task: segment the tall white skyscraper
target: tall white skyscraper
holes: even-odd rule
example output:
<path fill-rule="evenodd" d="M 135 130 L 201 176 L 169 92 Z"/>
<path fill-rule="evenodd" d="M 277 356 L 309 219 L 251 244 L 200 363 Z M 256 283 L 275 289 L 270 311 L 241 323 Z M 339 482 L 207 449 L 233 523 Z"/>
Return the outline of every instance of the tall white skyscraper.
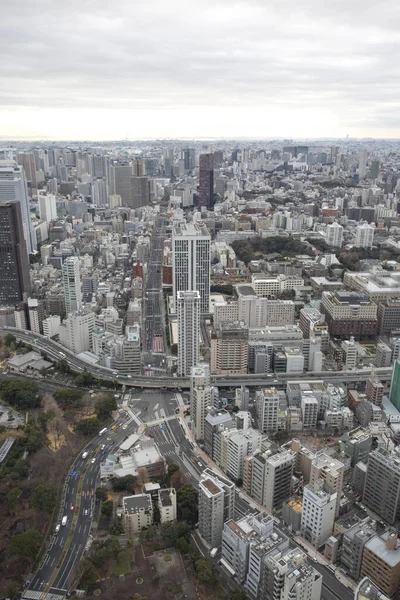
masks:
<path fill-rule="evenodd" d="M 26 176 L 23 167 L 12 162 L 8 161 L 0 161 L 0 203 L 18 201 L 20 204 L 24 235 L 28 254 L 36 253 L 36 238 L 30 217 L 29 200 Z"/>
<path fill-rule="evenodd" d="M 327 225 L 326 230 L 326 243 L 331 246 L 336 247 L 341 247 L 343 242 L 343 227 L 336 222 Z"/>
<path fill-rule="evenodd" d="M 204 440 L 205 417 L 207 413 L 207 408 L 212 407 L 213 403 L 212 395 L 214 390 L 210 385 L 210 369 L 209 365 L 204 363 L 205 364 L 199 364 L 191 368 L 191 384 L 190 393 L 192 430 L 197 440 Z"/>
<path fill-rule="evenodd" d="M 39 208 L 39 214 L 41 219 L 49 223 L 53 220 L 57 219 L 56 199 L 54 194 L 39 194 L 38 198 Z"/>
<path fill-rule="evenodd" d="M 210 248 L 211 238 L 206 226 L 199 224 L 189 224 L 181 222 L 174 225 L 173 230 L 173 290 L 175 309 L 177 311 L 177 293 L 180 291 L 198 291 L 200 295 L 200 310 L 201 314 L 205 314 L 209 313 L 210 280 Z"/>
<path fill-rule="evenodd" d="M 62 269 L 63 281 L 65 296 L 66 310 L 67 314 L 77 311 L 79 311 L 82 305 L 82 297 L 80 273 L 80 263 L 79 258 L 75 256 L 72 256 L 67 258 L 63 264 Z"/>
<path fill-rule="evenodd" d="M 356 233 L 355 246 L 361 248 L 372 248 L 373 244 L 375 225 L 371 224 L 365 222 L 357 226 Z"/>
<path fill-rule="evenodd" d="M 190 376 L 191 368 L 199 363 L 200 339 L 200 295 L 198 291 L 178 291 L 177 298 L 178 337 L 178 375 L 183 376 Z"/>
<path fill-rule="evenodd" d="M 366 174 L 367 153 L 366 149 L 362 149 L 360 150 L 359 159 L 359 163 L 358 170 L 359 178 L 360 180 L 365 178 Z"/>

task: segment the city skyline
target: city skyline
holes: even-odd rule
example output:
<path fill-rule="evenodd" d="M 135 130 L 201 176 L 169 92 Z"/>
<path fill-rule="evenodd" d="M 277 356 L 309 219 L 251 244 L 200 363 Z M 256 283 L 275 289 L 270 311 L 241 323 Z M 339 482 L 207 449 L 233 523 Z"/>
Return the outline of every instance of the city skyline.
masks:
<path fill-rule="evenodd" d="M 204 2 L 201 6 L 174 0 L 167 6 L 158 1 L 134 7 L 124 0 L 111 4 L 99 1 L 95 6 L 88 2 L 55 6 L 47 0 L 21 8 L 20 2 L 4 2 L 1 25 L 3 92 L 0 96 L 0 127 L 3 139 L 32 139 L 99 140 L 169 138 L 250 138 L 293 137 L 297 138 L 354 137 L 399 138 L 396 50 L 400 10 L 393 0 L 376 5 L 370 1 L 346 3 L 342 0 L 328 6 L 309 0 L 298 5 L 292 0 L 269 6 L 257 1 L 252 3 Z"/>

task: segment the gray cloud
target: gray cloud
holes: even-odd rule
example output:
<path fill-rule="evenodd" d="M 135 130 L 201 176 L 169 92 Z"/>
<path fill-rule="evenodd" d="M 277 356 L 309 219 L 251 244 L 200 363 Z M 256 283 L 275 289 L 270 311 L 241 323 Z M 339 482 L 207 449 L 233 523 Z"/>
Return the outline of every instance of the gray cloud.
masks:
<path fill-rule="evenodd" d="M 0 21 L 0 111 L 21 108 L 44 109 L 186 109 L 191 106 L 228 106 L 251 110 L 253 106 L 264 107 L 266 112 L 277 107 L 290 111 L 294 108 L 330 112 L 346 127 L 397 127 L 400 92 L 399 48 L 400 42 L 400 8 L 397 0 L 385 0 L 377 4 L 374 0 L 333 0 L 326 6 L 319 0 L 261 0 L 250 2 L 172 0 L 167 3 L 158 0 L 142 3 L 120 0 L 111 1 L 73 0 L 63 3 L 46 0 L 5 0 L 2 4 L 2 17 Z"/>

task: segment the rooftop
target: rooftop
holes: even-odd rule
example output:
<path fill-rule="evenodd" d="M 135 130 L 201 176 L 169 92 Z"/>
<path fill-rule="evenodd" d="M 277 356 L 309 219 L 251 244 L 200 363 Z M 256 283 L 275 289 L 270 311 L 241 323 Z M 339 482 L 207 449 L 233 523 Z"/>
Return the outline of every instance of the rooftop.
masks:
<path fill-rule="evenodd" d="M 140 495 L 129 496 L 123 498 L 123 502 L 124 510 L 126 514 L 135 514 L 143 510 L 151 509 L 152 507 L 151 497 L 147 494 L 138 494 Z"/>
<path fill-rule="evenodd" d="M 364 545 L 380 559 L 391 567 L 396 567 L 400 562 L 400 547 L 398 546 L 393 550 L 387 548 L 386 541 L 384 537 L 375 536 Z M 389 534 L 385 534 L 386 537 Z"/>
<path fill-rule="evenodd" d="M 199 483 L 209 491 L 211 495 L 216 495 L 222 492 L 221 488 L 216 485 L 211 479 L 205 479 Z"/>

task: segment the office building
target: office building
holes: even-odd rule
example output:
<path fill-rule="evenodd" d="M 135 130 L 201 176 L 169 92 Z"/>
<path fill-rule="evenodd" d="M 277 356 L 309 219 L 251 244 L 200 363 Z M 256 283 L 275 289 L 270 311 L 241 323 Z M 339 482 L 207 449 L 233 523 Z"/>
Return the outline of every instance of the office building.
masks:
<path fill-rule="evenodd" d="M 172 242 L 173 252 L 173 285 L 174 305 L 176 310 L 177 295 L 178 291 L 198 291 L 200 295 L 200 310 L 201 314 L 208 314 L 210 309 L 210 245 L 211 241 L 209 232 L 205 226 L 197 224 L 178 223 L 173 226 Z"/>
<path fill-rule="evenodd" d="M 36 167 L 34 154 L 31 152 L 16 153 L 16 160 L 17 164 L 22 166 L 25 172 L 26 179 L 30 187 L 30 188 L 37 189 Z"/>
<path fill-rule="evenodd" d="M 315 430 L 317 426 L 318 410 L 318 406 L 319 406 L 317 398 L 311 393 L 306 392 L 301 395 L 301 404 L 300 404 L 302 419 L 303 429 L 308 430 Z"/>
<path fill-rule="evenodd" d="M 265 298 L 274 299 L 281 294 L 304 287 L 304 281 L 302 278 L 295 275 L 287 275 L 279 274 L 275 276 L 270 276 L 262 274 L 252 274 L 252 285 L 258 297 Z"/>
<path fill-rule="evenodd" d="M 5 161 L 0 161 L 0 204 L 18 202 L 20 205 L 22 227 L 26 245 L 27 253 L 31 254 L 36 252 L 36 240 L 31 220 L 28 191 L 25 173 L 23 167 L 19 166 L 14 163 Z"/>
<path fill-rule="evenodd" d="M 160 519 L 161 524 L 169 522 L 176 522 L 177 518 L 176 490 L 173 488 L 166 489 L 158 489 L 158 504 Z"/>
<path fill-rule="evenodd" d="M 38 299 L 30 298 L 29 297 L 28 302 L 29 328 L 33 333 L 43 334 L 44 307 L 42 302 L 37 300 Z"/>
<path fill-rule="evenodd" d="M 149 527 L 153 522 L 153 506 L 150 494 L 143 493 L 145 494 L 137 494 L 133 496 L 124 497 L 122 501 L 122 518 L 126 534 L 131 537 L 134 534 L 140 533 L 140 531 Z"/>
<path fill-rule="evenodd" d="M 359 462 L 368 463 L 368 458 L 372 448 L 372 437 L 371 432 L 360 427 L 348 432 L 344 433 L 339 441 L 340 451 L 351 460 L 350 466 L 353 467 Z"/>
<path fill-rule="evenodd" d="M 95 321 L 95 314 L 90 311 L 81 310 L 70 313 L 69 312 L 64 324 L 60 329 L 60 342 L 68 348 L 72 352 L 77 355 L 83 352 L 91 350 L 92 344 L 92 338 Z"/>
<path fill-rule="evenodd" d="M 233 428 L 234 424 L 231 413 L 223 409 L 210 408 L 212 409 L 206 414 L 204 421 L 204 445 L 205 451 L 217 464 L 221 464 L 221 437 L 219 434 L 225 430 Z M 193 412 L 191 408 L 191 416 Z M 192 417 L 192 423 L 193 421 L 193 415 Z"/>
<path fill-rule="evenodd" d="M 21 206 L 20 202 L 0 202 L 0 306 L 15 306 L 24 299 L 24 294 L 29 294 L 31 289 L 28 258 L 22 223 Z"/>
<path fill-rule="evenodd" d="M 389 399 L 392 404 L 400 411 L 400 360 L 397 359 L 393 364 L 393 369 L 390 388 Z"/>
<path fill-rule="evenodd" d="M 131 177 L 132 195 L 132 202 L 128 205 L 133 208 L 137 208 L 148 205 L 150 202 L 150 188 L 149 179 L 146 177 Z"/>
<path fill-rule="evenodd" d="M 205 154 L 200 154 L 199 161 L 199 204 L 206 207 L 210 210 L 212 210 L 214 206 L 214 157 L 213 153 L 209 153 Z"/>
<path fill-rule="evenodd" d="M 43 335 L 46 337 L 51 338 L 59 334 L 60 327 L 61 323 L 61 319 L 59 315 L 52 315 L 44 319 L 42 324 L 43 326 Z"/>
<path fill-rule="evenodd" d="M 82 305 L 82 297 L 80 273 L 80 262 L 78 257 L 74 256 L 69 256 L 64 262 L 62 268 L 62 272 L 65 300 L 66 310 L 67 314 L 77 311 L 79 311 Z"/>
<path fill-rule="evenodd" d="M 389 336 L 392 331 L 400 330 L 400 299 L 389 298 L 379 302 L 377 311 L 378 329 L 379 334 L 383 336 Z"/>
<path fill-rule="evenodd" d="M 304 487 L 301 521 L 301 536 L 317 549 L 325 543 L 332 533 L 335 517 L 335 513 L 337 496 L 336 492 L 332 493 L 325 489 L 323 480 L 319 479 L 314 482 L 309 484 Z"/>
<path fill-rule="evenodd" d="M 259 598 L 263 600 L 320 600 L 322 593 L 322 589 L 323 577 L 314 567 L 309 564 L 307 554 L 299 548 L 277 552 L 273 552 L 264 558 L 263 571 L 260 585 Z"/>
<path fill-rule="evenodd" d="M 358 171 L 359 179 L 360 181 L 364 179 L 365 179 L 366 175 L 367 153 L 366 149 L 361 149 L 359 155 Z"/>
<path fill-rule="evenodd" d="M 265 475 L 264 484 L 263 505 L 270 511 L 280 510 L 284 501 L 288 499 L 291 493 L 291 488 L 294 462 L 295 456 L 294 452 L 285 450 L 267 458 L 265 462 Z"/>
<path fill-rule="evenodd" d="M 322 299 L 321 309 L 324 314 L 330 335 L 340 339 L 348 339 L 351 335 L 358 339 L 375 337 L 377 332 L 377 305 L 372 302 L 367 294 L 360 292 L 337 291 L 333 293 L 323 292 Z"/>
<path fill-rule="evenodd" d="M 378 515 L 388 523 L 393 524 L 397 522 L 400 518 L 400 457 L 399 452 L 395 451 L 391 453 L 383 447 L 380 447 L 370 453 L 367 467 L 367 471 L 363 497 L 363 502 L 367 507 Z"/>
<path fill-rule="evenodd" d="M 375 224 L 362 223 L 356 227 L 355 247 L 360 248 L 372 248 L 373 244 L 375 229 Z"/>
<path fill-rule="evenodd" d="M 248 359 L 248 329 L 243 322 L 222 322 L 219 327 L 212 332 L 211 339 L 211 372 L 218 374 L 226 374 L 226 375 L 238 373 L 247 373 Z"/>
<path fill-rule="evenodd" d="M 361 577 L 370 577 L 375 584 L 379 587 L 382 592 L 391 598 L 397 598 L 400 586 L 400 546 L 397 531 L 385 532 L 382 536 L 376 535 L 365 544 L 362 560 L 361 571 Z"/>
<path fill-rule="evenodd" d="M 360 576 L 362 560 L 365 544 L 376 535 L 375 525 L 368 518 L 360 522 L 356 523 L 344 532 L 342 540 L 342 544 L 341 561 L 343 565 L 348 572 L 349 576 L 356 581 L 358 581 Z"/>
<path fill-rule="evenodd" d="M 39 211 L 40 218 L 48 223 L 52 221 L 57 219 L 56 199 L 54 194 L 47 194 L 39 193 L 38 197 Z"/>
<path fill-rule="evenodd" d="M 190 377 L 191 369 L 198 364 L 200 351 L 200 295 L 198 291 L 177 291 L 177 298 L 178 339 L 178 376 Z"/>
<path fill-rule="evenodd" d="M 191 429 L 195 436 L 196 440 L 205 440 L 205 420 L 208 410 L 213 404 L 212 398 L 213 390 L 210 384 L 210 368 L 208 364 L 198 364 L 191 368 L 190 375 L 191 385 L 190 390 L 191 422 Z"/>
<path fill-rule="evenodd" d="M 326 229 L 326 233 L 325 240 L 328 245 L 334 247 L 341 247 L 343 243 L 343 227 L 336 222 L 327 225 Z"/>
<path fill-rule="evenodd" d="M 140 328 L 138 324 L 126 326 L 125 336 L 120 335 L 116 341 L 113 352 L 112 364 L 112 368 L 123 374 L 139 374 L 141 369 L 141 349 Z M 111 324 L 108 324 L 106 328 L 111 329 Z"/>
<path fill-rule="evenodd" d="M 233 481 L 243 480 L 243 466 L 245 457 L 253 454 L 256 450 L 260 449 L 261 443 L 261 435 L 259 431 L 251 428 L 238 430 L 234 429 L 222 433 L 221 435 L 226 437 L 226 454 L 223 450 L 222 456 L 226 456 L 226 464 L 223 457 L 220 463 L 221 467 Z M 220 444 L 224 443 L 222 439 Z"/>
<path fill-rule="evenodd" d="M 132 193 L 132 167 L 128 165 L 115 165 L 110 167 L 110 189 L 109 191 L 110 195 L 118 195 L 121 197 L 122 205 L 127 206 L 133 206 Z"/>
<path fill-rule="evenodd" d="M 392 364 L 392 349 L 386 344 L 382 342 L 378 342 L 376 346 L 376 354 L 375 363 L 377 367 L 390 367 Z"/>
<path fill-rule="evenodd" d="M 384 393 L 384 385 L 376 378 L 372 376 L 367 380 L 366 389 L 366 395 L 367 399 L 375 405 L 381 407 Z"/>
<path fill-rule="evenodd" d="M 335 516 L 339 516 L 340 500 L 343 488 L 344 472 L 344 464 L 328 455 L 322 450 L 314 455 L 311 465 L 310 482 L 313 486 L 318 479 L 322 479 L 325 483 L 325 490 L 330 492 L 331 494 L 336 493 L 337 495 Z"/>
<path fill-rule="evenodd" d="M 257 415 L 257 426 L 262 433 L 273 432 L 278 430 L 278 417 L 280 400 L 278 391 L 274 388 L 266 388 L 261 390 L 257 390 L 255 399 Z"/>
<path fill-rule="evenodd" d="M 144 177 L 146 174 L 146 166 L 145 159 L 135 158 L 134 158 L 131 163 L 132 169 L 132 175 L 135 177 Z"/>
<path fill-rule="evenodd" d="M 217 547 L 221 545 L 223 526 L 225 521 L 233 518 L 234 514 L 235 485 L 227 479 L 219 475 L 210 469 L 205 469 L 201 476 L 199 484 L 199 498 L 198 502 L 199 508 L 199 532 L 206 544 L 211 548 Z"/>

